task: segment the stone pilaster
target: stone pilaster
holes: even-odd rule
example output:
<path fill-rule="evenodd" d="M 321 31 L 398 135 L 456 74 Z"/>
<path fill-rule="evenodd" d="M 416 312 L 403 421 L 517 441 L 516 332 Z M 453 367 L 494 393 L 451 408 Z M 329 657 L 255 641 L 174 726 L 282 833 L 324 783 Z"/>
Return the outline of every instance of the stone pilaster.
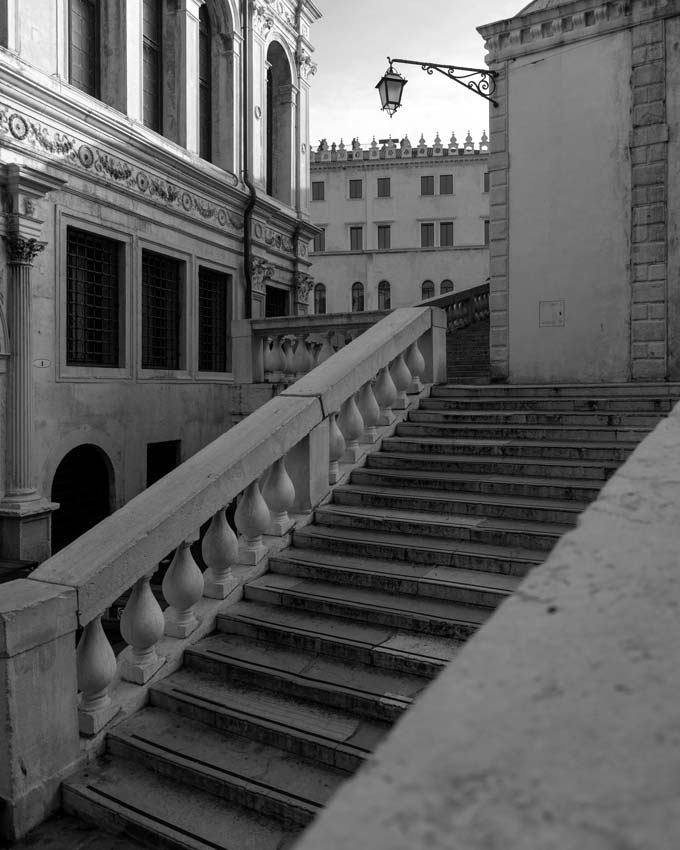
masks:
<path fill-rule="evenodd" d="M 632 31 L 632 62 L 631 85 L 633 122 L 631 138 L 631 188 L 632 194 L 631 227 L 631 378 L 641 380 L 663 380 L 667 371 L 667 207 L 668 127 L 666 120 L 666 80 L 665 25 L 663 19 L 636 25 Z"/>

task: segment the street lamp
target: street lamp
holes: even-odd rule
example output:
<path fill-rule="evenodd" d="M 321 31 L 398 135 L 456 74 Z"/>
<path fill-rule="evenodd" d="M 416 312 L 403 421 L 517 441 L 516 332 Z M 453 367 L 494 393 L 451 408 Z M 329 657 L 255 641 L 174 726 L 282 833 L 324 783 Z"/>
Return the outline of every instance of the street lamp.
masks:
<path fill-rule="evenodd" d="M 382 109 L 392 117 L 401 104 L 403 89 L 407 80 L 393 68 L 394 63 L 417 65 L 431 76 L 435 70 L 492 103 L 497 108 L 499 103 L 491 97 L 495 92 L 498 72 L 493 70 L 463 67 L 444 64 L 401 59 L 392 59 L 388 56 L 389 67 L 376 86 L 381 97 Z"/>

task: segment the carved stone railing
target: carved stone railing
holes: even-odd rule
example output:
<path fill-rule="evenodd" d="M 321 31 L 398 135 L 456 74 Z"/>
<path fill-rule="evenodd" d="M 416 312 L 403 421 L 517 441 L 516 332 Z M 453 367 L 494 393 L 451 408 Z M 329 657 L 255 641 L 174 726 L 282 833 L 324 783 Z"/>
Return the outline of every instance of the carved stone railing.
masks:
<path fill-rule="evenodd" d="M 234 342 L 235 381 L 242 382 L 291 384 L 325 361 L 336 352 L 388 315 L 390 311 L 367 311 L 349 313 L 280 317 L 266 319 L 240 320 L 232 323 L 232 334 Z"/>
<path fill-rule="evenodd" d="M 438 307 L 446 311 L 447 319 L 447 328 L 449 332 L 461 329 L 489 317 L 489 284 L 485 283 L 468 289 L 449 293 L 420 302 L 420 306 L 427 306 Z"/>
<path fill-rule="evenodd" d="M 181 663 L 182 648 L 213 629 L 215 618 L 226 597 L 238 598 L 243 579 L 265 568 L 269 544 L 282 547 L 295 520 L 290 515 L 308 512 L 327 497 L 331 485 L 340 479 L 340 463 L 354 463 L 377 438 L 377 429 L 393 422 L 425 384 L 445 380 L 445 316 L 440 310 L 420 307 L 395 310 L 372 328 L 39 567 L 28 578 L 4 584 L 0 602 L 0 818 L 3 836 L 16 838 L 57 805 L 59 782 L 102 740 L 105 728 L 116 714 L 129 712 L 144 703 L 147 683 L 171 672 Z M 128 647 L 116 658 L 100 621 L 110 604 L 131 590 L 121 621 L 121 634 Z M 163 612 L 148 584 L 160 561 L 174 549 L 174 557 L 161 586 L 168 607 Z M 211 523 L 199 546 L 208 570 L 202 574 L 189 547 L 198 538 L 201 525 Z M 235 519 L 238 537 L 225 520 L 225 507 L 239 496 Z M 75 629 L 83 628 L 76 652 Z"/>

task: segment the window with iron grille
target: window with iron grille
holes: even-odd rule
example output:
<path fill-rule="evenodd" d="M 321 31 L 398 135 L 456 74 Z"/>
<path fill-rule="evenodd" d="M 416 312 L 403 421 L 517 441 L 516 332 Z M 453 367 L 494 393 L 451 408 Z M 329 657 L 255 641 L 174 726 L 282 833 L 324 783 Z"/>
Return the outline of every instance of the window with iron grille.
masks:
<path fill-rule="evenodd" d="M 95 365 L 109 367 L 119 367 L 120 317 L 120 268 L 121 246 L 118 242 L 90 233 L 69 227 L 67 231 L 67 319 L 66 323 L 67 365 Z"/>
<path fill-rule="evenodd" d="M 315 314 L 326 314 L 326 289 L 325 284 L 319 283 L 314 286 L 314 310 Z"/>
<path fill-rule="evenodd" d="M 199 123 L 199 153 L 201 158 L 210 161 L 212 154 L 212 56 L 211 46 L 212 36 L 210 20 L 207 5 L 202 5 L 199 12 Z"/>
<path fill-rule="evenodd" d="M 453 174 L 441 174 L 440 177 L 440 188 L 439 190 L 441 195 L 449 194 L 453 194 Z"/>
<path fill-rule="evenodd" d="M 421 247 L 434 247 L 434 223 L 421 223 Z"/>
<path fill-rule="evenodd" d="M 454 292 L 454 286 L 453 281 L 449 279 L 446 279 L 441 282 L 440 289 L 440 294 L 443 295 L 450 292 Z"/>
<path fill-rule="evenodd" d="M 428 176 L 421 176 L 421 195 L 434 195 L 434 178 L 433 174 Z"/>
<path fill-rule="evenodd" d="M 88 94 L 99 97 L 99 23 L 98 4 L 92 0 L 69 0 L 69 82 Z"/>
<path fill-rule="evenodd" d="M 230 280 L 229 275 L 199 266 L 198 281 L 199 313 L 199 371 L 226 372 L 231 370 L 230 357 L 231 349 L 229 337 L 230 323 Z"/>
<path fill-rule="evenodd" d="M 325 227 L 321 232 L 314 237 L 313 244 L 313 252 L 325 252 Z"/>
<path fill-rule="evenodd" d="M 360 179 L 349 179 L 349 199 L 361 199 L 363 195 L 363 181 Z"/>
<path fill-rule="evenodd" d="M 440 222 L 440 247 L 449 247 L 453 246 L 453 222 Z"/>
<path fill-rule="evenodd" d="M 387 310 L 391 309 L 391 290 L 390 283 L 383 279 L 378 286 L 378 309 L 383 310 Z"/>
<path fill-rule="evenodd" d="M 421 289 L 421 296 L 423 300 L 425 300 L 434 297 L 435 293 L 434 283 L 430 279 L 423 282 Z"/>
<path fill-rule="evenodd" d="M 161 6 L 159 0 L 143 0 L 143 24 L 142 28 L 143 44 L 143 123 L 149 128 L 158 132 L 162 131 L 162 89 L 161 85 L 162 75 L 162 33 Z"/>
<path fill-rule="evenodd" d="M 388 176 L 387 178 L 377 178 L 377 197 L 390 197 L 391 191 L 391 180 Z"/>
<path fill-rule="evenodd" d="M 354 227 L 350 227 L 350 251 L 361 251 L 363 248 L 363 228 L 359 225 Z"/>
<path fill-rule="evenodd" d="M 378 250 L 389 250 L 391 247 L 391 225 L 378 225 L 377 229 L 378 241 Z"/>
<path fill-rule="evenodd" d="M 488 220 L 484 220 L 484 244 L 489 246 L 490 242 L 490 220 L 486 219 Z"/>
<path fill-rule="evenodd" d="M 352 286 L 351 294 L 352 298 L 352 304 L 351 308 L 352 312 L 362 312 L 364 309 L 364 289 L 363 284 L 359 282 L 355 282 Z"/>
<path fill-rule="evenodd" d="M 146 250 L 142 252 L 142 367 L 148 369 L 176 370 L 180 368 L 180 327 L 181 263 L 174 259 Z"/>
<path fill-rule="evenodd" d="M 321 201 L 325 200 L 325 181 L 312 181 L 312 201 Z"/>

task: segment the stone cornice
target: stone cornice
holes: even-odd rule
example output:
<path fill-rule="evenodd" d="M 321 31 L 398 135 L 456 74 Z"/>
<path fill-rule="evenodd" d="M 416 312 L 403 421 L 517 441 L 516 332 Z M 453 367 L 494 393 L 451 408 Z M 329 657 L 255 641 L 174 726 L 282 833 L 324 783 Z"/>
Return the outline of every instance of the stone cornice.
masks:
<path fill-rule="evenodd" d="M 676 15 L 680 15 L 680 0 L 615 0 L 609 3 L 598 0 L 574 0 L 554 8 L 532 12 L 476 28 L 484 39 L 487 52 L 486 62 L 490 65 L 520 56 L 595 37 L 626 28 L 638 23 Z"/>
<path fill-rule="evenodd" d="M 409 159 L 388 159 L 333 161 L 318 161 L 310 163 L 310 169 L 313 174 L 323 171 L 349 170 L 382 169 L 386 168 L 395 169 L 430 169 L 444 167 L 453 167 L 457 168 L 478 165 L 488 165 L 489 153 L 461 154 L 445 157 L 425 157 Z"/>

